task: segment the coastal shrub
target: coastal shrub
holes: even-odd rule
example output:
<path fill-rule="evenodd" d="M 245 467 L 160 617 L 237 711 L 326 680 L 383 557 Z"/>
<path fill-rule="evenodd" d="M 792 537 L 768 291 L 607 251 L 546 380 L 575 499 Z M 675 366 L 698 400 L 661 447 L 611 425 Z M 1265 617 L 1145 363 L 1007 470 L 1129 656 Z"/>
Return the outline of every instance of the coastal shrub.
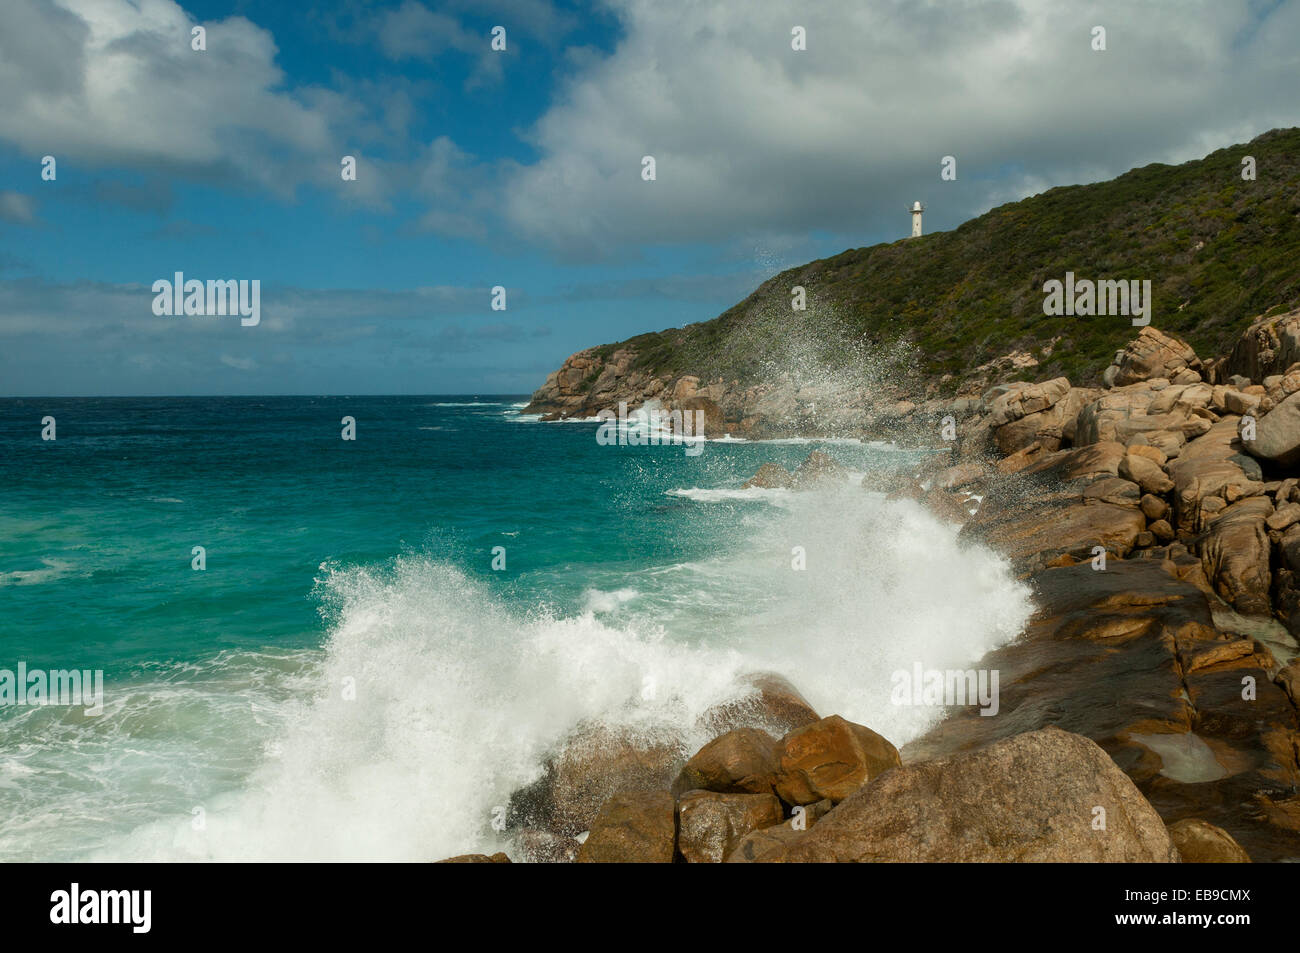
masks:
<path fill-rule="evenodd" d="M 1225 353 L 1250 320 L 1269 308 L 1288 308 L 1300 303 L 1300 129 L 1282 129 L 1181 165 L 1150 164 L 1107 182 L 1058 188 L 994 209 L 949 231 L 844 252 L 785 271 L 713 320 L 632 338 L 638 366 L 662 374 L 690 374 L 752 383 L 766 374 L 796 335 L 805 354 L 820 351 L 842 365 L 855 355 L 839 345 L 844 340 L 867 341 L 882 349 L 901 339 L 917 345 L 921 372 L 933 377 L 961 373 L 1017 350 L 1041 355 L 1044 344 L 1061 339 L 1034 373 L 1039 377 L 1066 375 L 1077 384 L 1095 384 L 1115 353 L 1137 332 L 1123 317 L 1049 317 L 1042 314 L 1042 282 L 1070 270 L 1082 277 L 1152 280 L 1152 325 L 1184 336 L 1201 354 Z M 808 288 L 809 309 L 792 317 L 787 290 L 795 283 Z M 1254 154 L 1260 171 L 1257 181 L 1240 180 L 1240 157 Z"/>

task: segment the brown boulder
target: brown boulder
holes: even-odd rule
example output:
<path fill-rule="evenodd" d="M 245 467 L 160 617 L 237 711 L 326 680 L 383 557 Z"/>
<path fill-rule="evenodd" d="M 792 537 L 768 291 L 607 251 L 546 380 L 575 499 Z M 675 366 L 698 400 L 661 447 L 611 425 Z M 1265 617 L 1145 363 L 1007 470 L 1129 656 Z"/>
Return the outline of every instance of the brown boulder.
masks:
<path fill-rule="evenodd" d="M 1138 484 L 1144 493 L 1159 495 L 1167 493 L 1174 488 L 1174 484 L 1158 463 L 1147 456 L 1130 451 L 1119 465 L 1119 476 Z"/>
<path fill-rule="evenodd" d="M 758 728 L 777 736 L 783 736 L 792 730 L 817 721 L 821 718 L 798 690 L 783 676 L 769 671 L 744 675 L 741 680 L 750 690 L 745 694 L 710 708 L 701 717 L 699 727 L 704 733 L 715 737 L 735 728 L 746 727 Z"/>
<path fill-rule="evenodd" d="M 589 827 L 601 806 L 615 793 L 666 790 L 685 762 L 687 753 L 677 740 L 660 740 L 623 729 L 599 725 L 588 725 L 576 732 L 548 765 L 548 774 L 530 801 L 543 805 L 539 811 L 520 810 L 525 822 L 538 824 L 557 833 L 576 834 Z"/>
<path fill-rule="evenodd" d="M 1172 378 L 1184 369 L 1199 370 L 1201 362 L 1190 345 L 1173 335 L 1160 331 L 1150 325 L 1142 328 L 1137 337 L 1128 343 L 1115 359 L 1116 371 L 1113 378 L 1114 386 L 1122 386 L 1156 378 Z"/>
<path fill-rule="evenodd" d="M 673 409 L 682 411 L 684 420 L 689 420 L 692 434 L 696 435 L 695 424 L 697 411 L 704 414 L 705 436 L 716 437 L 724 436 L 730 429 L 723 411 L 715 401 L 703 396 L 695 396 L 679 401 Z"/>
<path fill-rule="evenodd" d="M 1013 383 L 1003 392 L 994 396 L 989 402 L 990 423 L 995 427 L 1000 427 L 1029 415 L 1047 410 L 1055 404 L 1070 391 L 1070 384 L 1067 378 L 1062 377 L 1041 383 Z"/>
<path fill-rule="evenodd" d="M 1127 556 L 1146 527 L 1136 484 L 1115 477 L 1127 454 L 1123 445 L 1108 441 L 1077 449 L 1049 454 L 1023 468 L 1019 473 L 990 485 L 978 511 L 966 522 L 961 535 L 979 540 L 1009 556 L 1018 571 L 1027 572 L 1064 562 L 1091 559 L 1097 545 L 1116 556 Z"/>
<path fill-rule="evenodd" d="M 1289 373 L 1292 366 L 1300 360 L 1300 308 L 1286 313 L 1258 319 L 1240 336 L 1225 366 L 1225 375 L 1239 375 L 1254 381 L 1262 381 L 1269 376 Z"/>
<path fill-rule="evenodd" d="M 793 475 L 783 467 L 778 464 L 768 462 L 761 465 L 755 475 L 742 484 L 742 489 L 756 488 L 775 489 L 787 489 L 792 487 L 794 483 Z"/>
<path fill-rule="evenodd" d="M 1224 829 L 1199 819 L 1185 819 L 1169 825 L 1168 831 L 1184 863 L 1250 863 L 1250 857 Z"/>
<path fill-rule="evenodd" d="M 1139 536 L 1146 528 L 1145 517 L 1136 506 L 1084 501 L 1080 499 L 1045 499 L 1019 510 L 1009 508 L 996 498 L 986 502 L 963 529 L 963 534 L 971 535 L 1008 556 L 1018 571 L 1023 572 L 1043 568 L 1064 556 L 1076 561 L 1092 559 L 1097 546 L 1115 556 L 1124 557 L 1132 551 Z"/>
<path fill-rule="evenodd" d="M 1187 445 L 1177 459 L 1170 463 L 1168 472 L 1175 485 L 1176 526 L 1181 533 L 1196 534 L 1206 527 L 1213 513 L 1221 511 L 1229 495 L 1237 498 L 1259 480 L 1262 474 L 1258 463 L 1245 455 L 1236 437 L 1236 418 L 1229 418 L 1212 426 L 1210 431 Z"/>
<path fill-rule="evenodd" d="M 1243 615 L 1270 615 L 1272 610 L 1269 594 L 1272 580 L 1269 562 L 1271 549 L 1265 521 L 1272 512 L 1272 504 L 1266 496 L 1248 497 L 1229 506 L 1214 518 L 1200 547 L 1204 570 L 1219 595 Z"/>
<path fill-rule="evenodd" d="M 437 862 L 440 863 L 510 863 L 509 857 L 504 852 L 498 852 L 491 855 L 479 854 L 467 854 L 454 856 Z"/>
<path fill-rule="evenodd" d="M 1281 532 L 1300 521 L 1300 503 L 1287 503 L 1278 507 L 1266 520 L 1267 527 L 1271 530 Z"/>
<path fill-rule="evenodd" d="M 1151 494 L 1146 494 L 1141 497 L 1140 506 L 1145 516 L 1150 520 L 1163 520 L 1169 512 L 1169 505 L 1163 500 Z"/>
<path fill-rule="evenodd" d="M 1160 446 L 1168 455 L 1185 441 L 1205 432 L 1213 421 L 1203 416 L 1209 413 L 1203 405 L 1208 402 L 1211 391 L 1206 385 L 1172 386 L 1156 391 L 1149 382 L 1116 388 L 1082 407 L 1077 416 L 1075 444 L 1081 446 L 1102 441 L 1114 441 L 1124 444 L 1143 443 Z"/>
<path fill-rule="evenodd" d="M 678 849 L 688 863 L 720 863 L 728 856 L 743 837 L 756 830 L 773 827 L 782 823 L 784 816 L 780 801 L 772 794 L 732 794 L 693 790 L 683 795 L 678 801 L 679 821 Z"/>
<path fill-rule="evenodd" d="M 823 482 L 842 482 L 848 478 L 848 470 L 824 452 L 813 450 L 796 469 L 792 475 L 793 484 L 797 489 Z"/>
<path fill-rule="evenodd" d="M 1256 421 L 1254 439 L 1242 440 L 1242 445 L 1252 456 L 1273 462 L 1282 466 L 1290 467 L 1300 464 L 1300 392 L 1287 397 Z"/>
<path fill-rule="evenodd" d="M 521 831 L 516 837 L 516 845 L 525 862 L 532 863 L 574 863 L 581 845 L 576 838 L 534 828 L 528 828 Z"/>
<path fill-rule="evenodd" d="M 1037 384 L 1017 384 L 993 398 L 989 406 L 989 425 L 994 429 L 996 443 L 1003 454 L 1010 455 L 1037 441 L 1051 451 L 1059 448 L 1062 443 L 1072 442 L 1075 434 L 1075 420 L 1081 407 L 1098 397 L 1101 392 L 1091 389 L 1071 388 L 1067 379 L 1063 377 Z"/>
<path fill-rule="evenodd" d="M 867 727 L 849 722 L 839 716 L 830 716 L 815 723 L 793 731 L 782 739 L 778 753 L 779 763 L 776 790 L 781 799 L 792 805 L 808 805 L 826 798 L 837 804 L 866 782 L 901 763 L 897 749 L 884 738 Z"/>
<path fill-rule="evenodd" d="M 726 858 L 727 863 L 745 863 L 754 862 L 770 851 L 790 844 L 831 811 L 834 805 L 828 798 L 810 805 L 794 807 L 794 815 L 782 824 L 753 831 L 741 838 Z"/>
<path fill-rule="evenodd" d="M 577 863 L 673 863 L 676 844 L 676 804 L 671 794 L 665 790 L 654 792 L 617 793 L 602 806 L 594 819 L 588 836 L 578 852 Z"/>
<path fill-rule="evenodd" d="M 698 789 L 722 793 L 771 794 L 779 767 L 776 739 L 765 732 L 750 726 L 729 731 L 705 745 L 685 765 L 671 788 L 675 795 L 691 790 Z"/>

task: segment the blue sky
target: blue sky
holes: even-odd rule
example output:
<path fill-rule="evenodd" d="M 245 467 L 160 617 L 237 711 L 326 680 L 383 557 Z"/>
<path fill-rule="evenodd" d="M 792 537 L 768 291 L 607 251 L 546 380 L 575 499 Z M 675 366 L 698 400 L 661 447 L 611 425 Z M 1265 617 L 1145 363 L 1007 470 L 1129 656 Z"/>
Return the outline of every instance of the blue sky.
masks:
<path fill-rule="evenodd" d="M 524 393 L 579 348 L 716 316 L 783 267 L 908 234 L 907 203 L 926 201 L 929 232 L 1054 185 L 1107 178 L 1150 161 L 1182 161 L 1298 120 L 1300 0 L 1162 0 L 1077 4 L 1045 0 L 753 2 L 484 0 L 296 3 L 97 0 L 6 0 L 0 17 L 0 394 Z M 154 316 L 151 283 L 179 271 L 198 279 L 259 279 L 263 323 L 243 328 L 236 318 Z M 939 181 L 942 156 L 958 157 L 957 181 Z M 339 177 L 341 156 L 357 156 L 357 181 Z M 491 286 L 507 287 L 507 310 L 490 310 Z M 656 181 L 641 179 L 641 156 L 656 156 Z M 1106 25 L 1107 49 L 1091 49 L 1091 28 Z M 57 158 L 57 179 L 41 180 L 42 156 Z M 193 26 L 206 29 L 206 51 L 190 49 Z M 806 28 L 807 50 L 791 49 L 793 26 Z M 491 30 L 506 28 L 506 51 L 491 50 Z"/>

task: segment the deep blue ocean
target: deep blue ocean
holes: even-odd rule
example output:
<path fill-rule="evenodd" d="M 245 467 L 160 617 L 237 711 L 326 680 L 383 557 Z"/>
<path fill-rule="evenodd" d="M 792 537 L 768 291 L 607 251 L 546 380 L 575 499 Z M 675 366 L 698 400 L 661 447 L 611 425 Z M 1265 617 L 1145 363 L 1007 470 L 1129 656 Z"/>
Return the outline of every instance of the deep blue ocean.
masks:
<path fill-rule="evenodd" d="M 1028 596 L 993 554 L 959 543 L 955 530 L 907 502 L 890 502 L 858 485 L 862 474 L 913 464 L 919 455 L 879 443 L 711 440 L 697 456 L 678 446 L 600 446 L 595 422 L 543 423 L 519 413 L 524 396 L 0 399 L 0 668 L 103 670 L 104 712 L 63 705 L 0 705 L 0 859 L 428 859 L 499 846 L 490 811 L 538 773 L 546 753 L 583 721 L 600 720 L 694 744 L 696 716 L 737 691 L 740 674 L 771 668 L 789 677 L 820 710 L 867 723 L 900 744 L 924 728 L 935 713 L 889 706 L 889 673 L 919 660 L 934 668 L 971 660 L 1018 633 L 1028 611 Z M 795 467 L 812 448 L 824 449 L 854 472 L 850 484 L 806 492 L 738 489 L 764 461 Z M 355 418 L 355 440 L 341 439 L 344 416 Z M 42 440 L 44 417 L 54 417 L 57 439 Z"/>

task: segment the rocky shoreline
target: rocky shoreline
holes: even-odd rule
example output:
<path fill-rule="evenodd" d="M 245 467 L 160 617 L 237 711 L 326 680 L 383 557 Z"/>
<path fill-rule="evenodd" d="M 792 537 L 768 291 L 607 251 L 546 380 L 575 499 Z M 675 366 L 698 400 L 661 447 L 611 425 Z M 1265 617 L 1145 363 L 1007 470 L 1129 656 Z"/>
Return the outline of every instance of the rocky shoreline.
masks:
<path fill-rule="evenodd" d="M 1034 591 L 1037 610 L 1022 636 L 978 663 L 1001 674 L 997 717 L 963 706 L 900 751 L 870 728 L 819 714 L 778 674 L 755 675 L 751 696 L 711 713 L 710 742 L 694 754 L 588 725 L 555 754 L 543 779 L 513 799 L 508 819 L 521 860 L 599 862 L 1010 861 L 1273 861 L 1300 858 L 1300 642 L 1300 310 L 1255 321 L 1228 355 L 1206 361 L 1177 338 L 1147 326 L 1117 355 L 1097 388 L 1074 387 L 1065 379 L 999 385 L 965 403 L 905 408 L 919 442 L 950 447 L 910 473 L 868 474 L 863 488 L 915 501 L 961 527 L 961 536 L 1003 553 Z M 799 488 L 848 476 L 829 456 L 815 451 L 794 474 L 768 463 L 745 486 Z M 710 401 L 722 427 L 736 422 L 715 393 L 678 381 L 667 396 L 673 401 Z M 452 861 L 507 861 L 499 854 L 462 856 Z"/>

